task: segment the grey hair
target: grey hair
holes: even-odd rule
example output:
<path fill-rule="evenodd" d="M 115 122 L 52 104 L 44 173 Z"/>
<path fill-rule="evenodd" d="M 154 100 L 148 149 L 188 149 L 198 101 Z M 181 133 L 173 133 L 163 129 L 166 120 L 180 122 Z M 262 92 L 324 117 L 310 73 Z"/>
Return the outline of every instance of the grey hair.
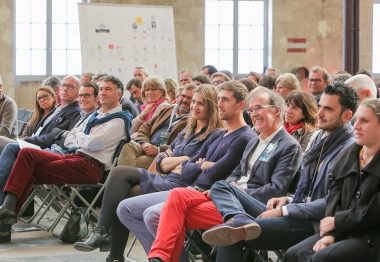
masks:
<path fill-rule="evenodd" d="M 351 87 L 356 91 L 364 89 L 369 89 L 371 94 L 371 98 L 376 98 L 377 94 L 377 90 L 376 86 L 374 82 L 369 76 L 362 74 L 357 74 L 359 75 L 355 75 L 346 80 L 345 83 L 346 84 Z"/>
<path fill-rule="evenodd" d="M 286 103 L 285 105 L 285 100 L 278 94 L 267 88 L 262 86 L 259 86 L 250 92 L 247 100 L 249 104 L 253 98 L 262 94 L 267 94 L 269 98 L 269 103 L 280 110 L 279 117 L 280 121 L 283 122 L 285 113 Z"/>
<path fill-rule="evenodd" d="M 149 76 L 149 72 L 146 66 L 142 65 L 138 65 L 133 68 L 135 69 L 139 69 L 143 70 L 146 76 Z"/>

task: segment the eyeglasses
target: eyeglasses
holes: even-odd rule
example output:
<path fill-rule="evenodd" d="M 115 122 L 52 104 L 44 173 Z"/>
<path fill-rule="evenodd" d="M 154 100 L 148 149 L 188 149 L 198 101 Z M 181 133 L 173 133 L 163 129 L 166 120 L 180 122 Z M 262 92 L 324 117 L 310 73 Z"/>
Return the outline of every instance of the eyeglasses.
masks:
<path fill-rule="evenodd" d="M 189 96 L 183 94 L 180 94 L 181 98 L 183 99 L 187 99 L 192 100 L 192 98 L 193 97 Z"/>
<path fill-rule="evenodd" d="M 154 91 L 161 90 L 157 88 L 147 88 L 143 91 L 145 92 L 152 91 L 153 92 Z"/>
<path fill-rule="evenodd" d="M 223 83 L 225 81 L 221 80 L 215 80 L 217 81 L 213 81 L 212 84 L 215 86 Z"/>
<path fill-rule="evenodd" d="M 83 93 L 85 94 L 78 94 L 78 97 L 81 98 L 86 98 L 86 99 L 92 96 L 93 95 L 95 94 Z"/>
<path fill-rule="evenodd" d="M 53 95 L 49 94 L 44 94 L 46 95 L 42 95 L 38 97 L 36 97 L 36 101 L 39 102 L 42 100 L 44 100 Z"/>
<path fill-rule="evenodd" d="M 62 83 L 60 86 L 61 89 L 67 88 L 69 90 L 74 90 L 75 88 L 75 86 L 71 84 L 68 84 Z"/>
<path fill-rule="evenodd" d="M 247 113 L 250 114 L 254 113 L 255 112 L 263 110 L 264 108 L 273 107 L 275 106 L 273 105 L 257 105 L 253 107 L 252 107 L 248 109 L 247 108 Z"/>

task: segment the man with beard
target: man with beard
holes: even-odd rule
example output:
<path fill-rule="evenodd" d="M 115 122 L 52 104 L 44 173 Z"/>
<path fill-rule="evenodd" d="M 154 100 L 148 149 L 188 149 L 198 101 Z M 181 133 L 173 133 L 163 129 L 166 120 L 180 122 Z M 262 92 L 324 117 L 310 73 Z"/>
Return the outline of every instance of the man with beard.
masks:
<path fill-rule="evenodd" d="M 183 90 L 177 99 L 177 104 L 161 111 L 158 115 L 140 126 L 138 131 L 132 135 L 132 141 L 125 145 L 120 155 L 118 164 L 148 169 L 154 158 L 158 153 L 166 150 L 168 146 L 176 137 L 179 133 L 186 125 L 188 115 L 193 92 L 195 86 L 191 84 L 185 86 Z"/>
<path fill-rule="evenodd" d="M 222 216 L 224 223 L 207 230 L 203 235 L 203 239 L 208 243 L 218 245 L 217 254 L 217 261 L 242 261 L 243 247 L 251 249 L 271 250 L 286 249 L 319 231 L 319 222 L 324 216 L 326 205 L 326 197 L 332 175 L 332 171 L 339 152 L 353 143 L 353 131 L 350 122 L 358 103 L 358 98 L 353 89 L 344 84 L 339 83 L 325 88 L 319 102 L 318 121 L 318 127 L 321 129 L 310 143 L 304 155 L 301 177 L 294 196 L 274 198 L 270 199 L 267 204 L 257 205 L 258 201 L 244 202 L 244 209 L 240 199 L 228 206 L 222 200 L 231 196 L 231 192 L 211 189 L 211 198 Z M 244 228 L 253 224 L 260 229 L 258 234 L 248 235 Z M 229 234 L 229 239 L 225 240 L 221 236 Z"/>

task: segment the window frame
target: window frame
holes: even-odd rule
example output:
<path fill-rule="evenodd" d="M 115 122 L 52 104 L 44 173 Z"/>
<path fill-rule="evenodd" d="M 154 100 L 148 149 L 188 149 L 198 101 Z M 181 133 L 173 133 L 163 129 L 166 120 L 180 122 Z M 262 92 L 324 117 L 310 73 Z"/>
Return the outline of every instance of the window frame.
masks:
<path fill-rule="evenodd" d="M 256 72 L 259 73 L 263 73 L 267 67 L 269 67 L 271 63 L 271 55 L 269 41 L 271 39 L 270 30 L 270 25 L 269 21 L 270 18 L 271 0 L 229 0 L 233 2 L 233 38 L 232 61 L 232 73 L 235 78 L 239 78 L 246 77 L 249 72 L 243 73 L 238 72 L 238 68 L 239 42 L 238 34 L 239 28 L 239 1 L 258 1 L 263 2 L 264 7 L 264 11 L 263 32 L 264 30 L 263 39 L 263 65 L 262 72 Z M 205 61 L 206 55 L 206 47 L 204 48 L 205 52 L 204 63 L 209 63 Z M 224 70 L 224 68 L 216 68 L 219 70 Z M 205 16 L 207 15 L 205 9 Z M 218 0 L 223 1 L 225 0 Z M 206 29 L 206 22 L 205 27 Z"/>
<path fill-rule="evenodd" d="M 46 0 L 46 50 L 45 48 L 46 56 L 46 75 L 17 75 L 16 72 L 17 68 L 16 57 L 16 33 L 17 35 L 16 28 L 16 1 L 18 0 L 13 0 L 13 24 L 12 22 L 13 28 L 13 48 L 12 46 L 13 52 L 13 68 L 12 68 L 15 78 L 14 78 L 16 82 L 30 82 L 34 81 L 39 82 L 48 77 L 53 76 L 52 71 L 52 30 L 53 26 L 52 19 L 52 0 Z M 87 3 L 87 0 L 81 0 L 77 3 Z M 62 78 L 67 75 L 53 75 Z"/>

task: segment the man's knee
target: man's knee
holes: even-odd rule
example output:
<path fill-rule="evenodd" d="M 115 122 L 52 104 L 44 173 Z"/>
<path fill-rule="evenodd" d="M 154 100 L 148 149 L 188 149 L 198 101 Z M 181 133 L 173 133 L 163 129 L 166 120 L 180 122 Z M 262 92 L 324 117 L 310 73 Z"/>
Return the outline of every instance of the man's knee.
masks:
<path fill-rule="evenodd" d="M 214 192 L 225 191 L 229 191 L 233 190 L 232 185 L 230 185 L 227 181 L 223 180 L 220 180 L 215 183 L 214 184 L 211 189 L 211 194 L 216 193 Z"/>
<path fill-rule="evenodd" d="M 122 166 L 117 166 L 114 168 L 112 170 L 109 175 L 112 177 L 110 178 L 116 179 L 116 178 L 121 176 L 119 175 L 126 172 L 125 170 L 125 166 L 120 165 Z"/>
<path fill-rule="evenodd" d="M 299 250 L 293 246 L 294 247 L 290 247 L 286 252 L 284 256 L 284 258 L 283 262 L 299 261 L 297 259 L 299 252 Z"/>
<path fill-rule="evenodd" d="M 118 161 L 118 165 L 130 165 L 134 166 L 137 158 L 142 152 L 142 148 L 140 144 L 132 140 L 132 141 L 124 145 L 120 154 Z"/>
<path fill-rule="evenodd" d="M 213 186 L 211 187 L 214 188 L 229 188 L 230 186 L 229 182 L 228 182 L 225 180 L 220 180 L 216 182 L 215 182 Z"/>

